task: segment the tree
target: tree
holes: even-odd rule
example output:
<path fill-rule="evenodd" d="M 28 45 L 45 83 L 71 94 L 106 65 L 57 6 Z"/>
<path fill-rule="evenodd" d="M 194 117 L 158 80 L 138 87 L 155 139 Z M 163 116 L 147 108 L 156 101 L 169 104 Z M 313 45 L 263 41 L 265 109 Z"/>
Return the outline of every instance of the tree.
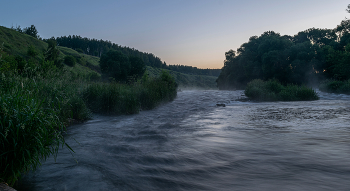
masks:
<path fill-rule="evenodd" d="M 52 61 L 56 67 L 61 68 L 63 67 L 62 61 L 58 59 L 58 57 L 60 53 L 56 46 L 56 42 L 53 37 L 51 39 L 47 40 L 48 46 L 47 50 L 45 54 L 45 60 L 48 61 Z"/>
<path fill-rule="evenodd" d="M 130 66 L 129 61 L 127 56 L 120 52 L 119 51 L 111 50 L 101 56 L 100 61 L 100 66 L 102 73 L 108 77 L 112 77 L 113 78 L 117 81 L 121 81 L 125 82 L 127 79 L 129 69 L 130 71 Z"/>
<path fill-rule="evenodd" d="M 143 60 L 139 57 L 134 56 L 130 56 L 129 58 L 130 64 L 130 70 L 129 75 L 131 76 L 135 76 L 133 77 L 139 78 L 143 75 L 146 70 L 145 64 L 144 64 Z"/>
<path fill-rule="evenodd" d="M 120 51 L 111 50 L 101 56 L 100 61 L 100 66 L 102 73 L 108 77 L 111 77 L 117 81 L 124 82 L 126 82 L 131 79 L 136 79 L 142 77 L 146 69 L 145 65 L 142 59 L 136 56 L 132 56 L 128 57 Z"/>
<path fill-rule="evenodd" d="M 23 31 L 24 33 L 29 35 L 33 37 L 38 39 L 39 37 L 38 32 L 35 26 L 33 25 L 31 25 L 31 26 L 24 29 Z"/>

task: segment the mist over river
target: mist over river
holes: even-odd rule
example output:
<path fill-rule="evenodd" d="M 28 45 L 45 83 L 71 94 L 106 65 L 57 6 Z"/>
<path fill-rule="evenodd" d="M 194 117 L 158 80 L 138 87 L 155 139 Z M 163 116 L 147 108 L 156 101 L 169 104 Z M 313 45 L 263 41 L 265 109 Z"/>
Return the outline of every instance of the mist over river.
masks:
<path fill-rule="evenodd" d="M 84 191 L 109 190 L 296 190 L 350 190 L 350 96 L 331 94 L 319 92 L 320 100 L 297 102 L 242 102 L 234 100 L 242 97 L 243 91 L 181 91 L 175 100 L 150 111 L 143 111 L 139 114 L 126 116 L 94 116 L 94 119 L 82 124 L 69 127 L 65 137 L 67 142 L 74 150 L 73 156 L 66 147 L 60 150 L 56 161 L 51 157 L 36 171 L 28 174 L 24 177 L 18 190 L 40 191 L 51 190 L 80 190 Z M 225 103 L 227 107 L 217 107 L 216 103 Z"/>

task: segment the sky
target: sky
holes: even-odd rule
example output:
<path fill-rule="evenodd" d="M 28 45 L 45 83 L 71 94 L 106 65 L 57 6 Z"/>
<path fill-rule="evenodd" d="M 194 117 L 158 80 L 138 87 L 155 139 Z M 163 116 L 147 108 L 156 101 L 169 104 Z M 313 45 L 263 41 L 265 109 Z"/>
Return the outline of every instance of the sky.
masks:
<path fill-rule="evenodd" d="M 8 28 L 19 25 L 23 28 L 34 25 L 42 38 L 46 38 L 73 35 L 79 35 L 83 37 L 108 40 L 119 45 L 137 49 L 144 52 L 152 53 L 168 64 L 175 64 L 193 66 L 200 68 L 222 68 L 226 52 L 231 49 L 236 50 L 242 44 L 248 41 L 250 36 L 259 36 L 266 31 L 274 31 L 284 35 L 293 35 L 310 28 L 325 28 L 332 29 L 339 25 L 341 21 L 350 16 L 345 10 L 350 1 L 342 0 L 229 0 L 96 0 L 37 0 L 33 1 L 23 0 L 0 0 L 0 25 Z"/>

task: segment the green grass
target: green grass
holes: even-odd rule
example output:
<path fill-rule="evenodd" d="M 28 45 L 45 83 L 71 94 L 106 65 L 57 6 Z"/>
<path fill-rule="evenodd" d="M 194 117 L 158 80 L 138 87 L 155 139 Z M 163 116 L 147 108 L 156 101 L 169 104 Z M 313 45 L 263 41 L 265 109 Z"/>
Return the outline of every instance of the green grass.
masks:
<path fill-rule="evenodd" d="M 303 101 L 318 100 L 319 98 L 316 92 L 312 89 L 305 86 L 289 85 L 285 86 L 281 85 L 278 81 L 274 80 L 264 81 L 257 79 L 248 83 L 245 89 L 245 95 L 249 98 L 255 101 Z"/>
<path fill-rule="evenodd" d="M 11 29 L 5 28 L 7 27 L 0 26 L 0 47 L 3 43 L 3 51 L 4 51 L 9 54 L 14 55 L 18 55 L 24 57 L 28 56 L 27 55 L 27 50 L 30 45 L 34 46 L 38 52 L 43 53 L 41 52 L 45 52 L 48 46 L 47 43 L 46 43 L 26 34 L 21 33 Z"/>
<path fill-rule="evenodd" d="M 320 90 L 325 92 L 334 93 L 350 94 L 350 80 L 344 81 L 337 81 L 331 80 L 327 80 L 323 82 L 322 82 L 319 87 Z"/>
<path fill-rule="evenodd" d="M 84 66 L 88 65 L 99 66 L 99 57 L 97 57 L 80 53 L 70 48 L 59 46 L 56 47 L 61 51 L 61 53 L 64 55 L 70 55 L 76 58 L 77 62 L 78 63 Z"/>

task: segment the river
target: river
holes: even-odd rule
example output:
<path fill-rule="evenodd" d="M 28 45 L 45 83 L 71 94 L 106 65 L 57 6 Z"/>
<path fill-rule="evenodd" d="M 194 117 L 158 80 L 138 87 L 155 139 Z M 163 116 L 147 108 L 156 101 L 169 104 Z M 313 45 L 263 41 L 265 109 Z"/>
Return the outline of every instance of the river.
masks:
<path fill-rule="evenodd" d="M 172 102 L 162 105 L 151 111 L 142 111 L 138 114 L 125 116 L 96 116 L 85 123 L 69 127 L 65 137 L 67 142 L 76 151 L 72 155 L 67 148 L 60 149 L 56 161 L 51 156 L 37 171 L 28 173 L 23 179 L 18 190 L 40 191 L 63 190 L 82 190 L 86 191 L 107 190 L 296 190 L 350 190 L 350 96 L 331 94 L 319 92 L 320 100 L 303 102 L 242 102 L 234 100 L 242 97 L 243 91 L 188 91 L 178 92 L 177 98 Z M 217 107 L 216 103 L 225 103 L 227 107 Z"/>

